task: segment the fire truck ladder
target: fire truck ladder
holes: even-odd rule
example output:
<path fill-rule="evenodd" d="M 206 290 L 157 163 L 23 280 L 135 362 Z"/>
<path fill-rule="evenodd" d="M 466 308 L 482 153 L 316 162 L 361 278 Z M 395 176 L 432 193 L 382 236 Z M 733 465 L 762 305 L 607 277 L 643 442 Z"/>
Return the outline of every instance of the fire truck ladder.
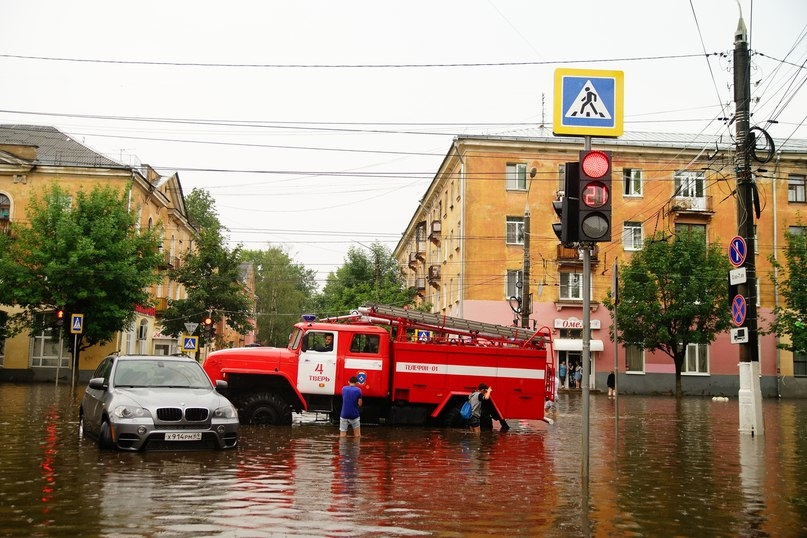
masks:
<path fill-rule="evenodd" d="M 405 308 L 371 303 L 367 303 L 357 310 L 364 315 L 394 321 L 407 322 L 409 326 L 438 331 L 449 331 L 474 337 L 478 336 L 491 339 L 521 344 L 526 346 L 529 342 L 542 343 L 546 344 L 550 343 L 550 334 L 548 329 L 542 327 L 536 331 L 515 327 L 510 327 L 446 316 L 440 314 L 410 310 Z"/>

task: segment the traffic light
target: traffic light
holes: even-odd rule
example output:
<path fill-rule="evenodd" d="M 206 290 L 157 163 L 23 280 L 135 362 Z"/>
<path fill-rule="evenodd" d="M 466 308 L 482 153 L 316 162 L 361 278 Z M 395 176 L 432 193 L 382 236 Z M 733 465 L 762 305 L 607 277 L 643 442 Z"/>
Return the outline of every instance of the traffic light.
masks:
<path fill-rule="evenodd" d="M 55 314 L 56 318 L 56 324 L 59 328 L 60 327 L 64 325 L 64 320 L 65 314 L 63 309 L 57 309 Z"/>
<path fill-rule="evenodd" d="M 553 201 L 553 209 L 561 221 L 552 225 L 554 233 L 564 245 L 569 245 L 578 241 L 578 213 L 577 196 L 579 188 L 579 163 L 575 162 L 567 162 L 565 166 L 564 196 L 559 200 Z"/>
<path fill-rule="evenodd" d="M 612 174 L 612 155 L 610 151 L 589 150 L 580 152 L 579 173 L 578 233 L 578 241 L 585 243 L 611 241 L 611 212 L 612 202 L 611 198 Z"/>
<path fill-rule="evenodd" d="M 204 329 L 209 331 L 213 326 L 213 321 L 212 317 L 209 315 L 203 319 L 203 325 Z"/>

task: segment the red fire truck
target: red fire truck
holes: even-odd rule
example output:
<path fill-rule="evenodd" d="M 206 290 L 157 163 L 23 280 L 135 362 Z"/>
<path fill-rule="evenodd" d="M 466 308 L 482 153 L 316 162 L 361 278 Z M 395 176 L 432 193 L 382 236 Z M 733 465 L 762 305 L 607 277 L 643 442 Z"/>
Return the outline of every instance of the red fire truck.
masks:
<path fill-rule="evenodd" d="M 204 369 L 213 382 L 222 379 L 228 382 L 227 395 L 236 406 L 243 424 L 291 425 L 293 412 L 322 412 L 337 421 L 341 407 L 341 388 L 355 375 L 363 394 L 362 421 L 366 423 L 456 425 L 460 423 L 459 409 L 481 381 L 492 387 L 491 400 L 498 415 L 506 419 L 543 419 L 546 402 L 555 400 L 555 377 L 551 364 L 551 332 L 547 327 L 535 331 L 468 320 L 384 305 L 368 304 L 348 316 L 316 320 L 311 316 L 296 324 L 286 348 L 250 347 L 226 349 L 212 353 L 204 363 Z"/>

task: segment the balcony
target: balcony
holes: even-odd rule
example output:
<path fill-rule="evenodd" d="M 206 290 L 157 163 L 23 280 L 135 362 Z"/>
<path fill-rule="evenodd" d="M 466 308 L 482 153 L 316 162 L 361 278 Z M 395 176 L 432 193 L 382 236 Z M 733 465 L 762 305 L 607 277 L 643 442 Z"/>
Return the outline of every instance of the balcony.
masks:
<path fill-rule="evenodd" d="M 680 215 L 709 217 L 714 213 L 713 202 L 711 195 L 706 197 L 675 197 L 671 202 L 671 211 Z"/>
<path fill-rule="evenodd" d="M 582 263 L 583 259 L 583 254 L 579 249 L 575 248 L 566 247 L 561 244 L 557 244 L 557 260 L 562 262 L 571 263 Z M 595 262 L 598 258 L 599 245 L 595 245 L 591 252 L 591 260 Z"/>
<path fill-rule="evenodd" d="M 414 271 L 417 271 L 419 263 L 417 252 L 409 252 L 408 257 L 408 267 Z"/>
<path fill-rule="evenodd" d="M 167 297 L 157 297 L 154 302 L 154 308 L 156 313 L 164 312 L 167 308 Z"/>
<path fill-rule="evenodd" d="M 434 287 L 439 289 L 440 285 L 440 269 L 441 269 L 439 265 L 430 265 L 428 271 L 428 278 L 430 285 Z"/>
<path fill-rule="evenodd" d="M 440 245 L 441 231 L 441 221 L 436 220 L 431 222 L 431 231 L 429 236 L 429 240 L 438 247 Z"/>
<path fill-rule="evenodd" d="M 415 279 L 415 287 L 418 296 L 423 297 L 425 296 L 425 291 L 426 287 L 425 282 L 425 278 L 420 277 Z"/>

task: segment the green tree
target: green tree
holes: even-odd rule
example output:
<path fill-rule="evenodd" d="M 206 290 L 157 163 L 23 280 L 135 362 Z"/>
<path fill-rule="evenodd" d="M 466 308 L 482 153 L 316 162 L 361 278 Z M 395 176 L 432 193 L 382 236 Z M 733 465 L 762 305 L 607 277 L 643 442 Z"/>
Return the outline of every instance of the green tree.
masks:
<path fill-rule="evenodd" d="M 137 230 L 135 214 L 127 210 L 128 190 L 120 192 L 110 187 L 97 187 L 88 192 L 81 190 L 71 194 L 54 184 L 46 190 L 41 198 L 33 197 L 28 208 L 29 226 L 14 225 L 12 237 L 4 237 L 0 249 L 0 304 L 18 304 L 24 310 L 9 317 L 7 330 L 14 335 L 25 329 L 36 332 L 51 324 L 52 320 L 36 315 L 44 310 L 63 308 L 68 319 L 72 313 L 84 314 L 83 332 L 79 341 L 79 350 L 109 341 L 134 321 L 136 305 L 149 305 L 148 287 L 158 280 L 159 250 L 160 240 L 156 230 Z"/>
<path fill-rule="evenodd" d="M 319 312 L 322 316 L 343 315 L 367 302 L 402 306 L 412 304 L 415 294 L 415 290 L 406 286 L 404 275 L 388 248 L 377 242 L 366 248 L 350 247 L 343 265 L 328 275 L 326 285 L 317 300 Z"/>
<path fill-rule="evenodd" d="M 687 346 L 691 344 L 708 344 L 715 340 L 717 334 L 728 329 L 730 325 L 727 278 L 731 268 L 724 251 L 716 245 L 708 246 L 702 233 L 684 231 L 671 239 L 660 234 L 645 241 L 643 249 L 633 255 L 632 259 L 620 267 L 617 312 L 619 324 L 617 337 L 619 342 L 639 346 L 646 350 L 660 351 L 672 358 L 675 366 L 675 394 L 679 399 L 682 394 L 681 377 Z M 614 305 L 610 293 L 605 303 L 613 319 Z"/>
<path fill-rule="evenodd" d="M 226 247 L 225 228 L 220 224 L 214 201 L 206 191 L 195 188 L 186 198 L 186 206 L 190 222 L 198 228 L 196 249 L 186 254 L 182 260 L 181 267 L 171 272 L 171 278 L 186 287 L 187 299 L 170 300 L 161 323 L 165 333 L 174 336 L 187 332 L 184 325 L 187 321 L 199 323 L 210 312 L 215 324 L 222 320 L 232 329 L 242 334 L 251 330 L 252 301 L 242 279 L 240 246 L 231 250 Z M 207 343 L 210 339 L 200 330 L 201 343 Z"/>
<path fill-rule="evenodd" d="M 787 233 L 786 238 L 785 258 L 787 262 L 786 267 L 771 256 L 770 260 L 779 273 L 772 275 L 772 280 L 777 286 L 785 305 L 779 305 L 774 308 L 775 317 L 769 329 L 780 337 L 787 337 L 787 342 L 779 342 L 778 347 L 796 354 L 807 354 L 807 233 Z M 804 230 L 799 220 L 799 227 Z"/>
<path fill-rule="evenodd" d="M 280 248 L 274 247 L 264 251 L 243 251 L 243 259 L 253 264 L 255 271 L 255 289 L 257 308 L 257 318 L 258 341 L 265 345 L 277 347 L 285 347 L 294 324 L 299 320 L 302 313 L 312 308 L 312 300 L 316 290 L 315 271 L 306 269 L 303 265 L 294 263 L 287 253 Z"/>

